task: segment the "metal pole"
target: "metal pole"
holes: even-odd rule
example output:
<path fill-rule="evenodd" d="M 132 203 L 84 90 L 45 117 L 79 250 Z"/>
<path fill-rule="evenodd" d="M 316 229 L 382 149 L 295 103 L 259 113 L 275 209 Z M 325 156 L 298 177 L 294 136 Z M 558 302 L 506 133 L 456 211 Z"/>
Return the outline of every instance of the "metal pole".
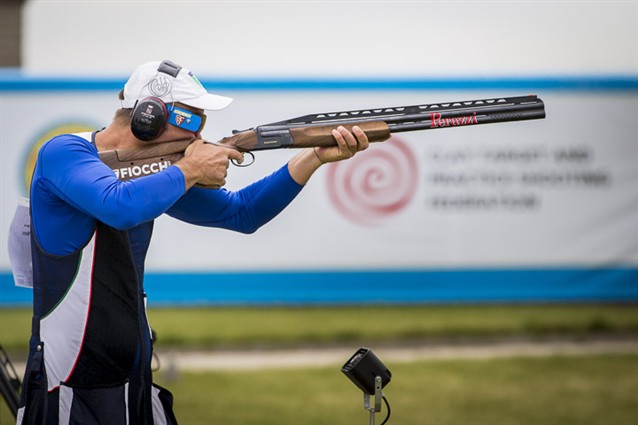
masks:
<path fill-rule="evenodd" d="M 370 394 L 364 393 L 364 408 L 370 412 L 369 425 L 375 425 L 375 413 L 381 411 L 381 403 L 383 398 L 382 387 L 382 378 L 379 376 L 375 376 L 375 387 L 374 402 L 374 406 L 371 405 L 371 398 Z"/>

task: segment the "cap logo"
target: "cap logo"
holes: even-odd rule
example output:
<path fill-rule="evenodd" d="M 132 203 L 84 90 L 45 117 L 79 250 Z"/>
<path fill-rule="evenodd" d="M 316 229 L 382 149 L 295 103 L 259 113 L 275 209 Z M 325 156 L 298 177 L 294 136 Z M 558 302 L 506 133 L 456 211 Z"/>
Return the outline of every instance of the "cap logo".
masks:
<path fill-rule="evenodd" d="M 149 84 L 149 91 L 153 96 L 161 97 L 167 94 L 171 91 L 172 85 L 170 80 L 167 76 L 157 75 Z"/>

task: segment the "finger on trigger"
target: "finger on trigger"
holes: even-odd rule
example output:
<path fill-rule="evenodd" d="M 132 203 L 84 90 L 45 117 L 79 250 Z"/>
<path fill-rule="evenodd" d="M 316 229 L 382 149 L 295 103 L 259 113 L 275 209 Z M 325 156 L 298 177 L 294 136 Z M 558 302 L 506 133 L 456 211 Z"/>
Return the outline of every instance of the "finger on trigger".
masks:
<path fill-rule="evenodd" d="M 236 159 L 240 159 L 244 157 L 243 153 L 237 150 L 231 150 L 231 155 L 228 155 Z"/>
<path fill-rule="evenodd" d="M 244 157 L 244 154 L 238 150 L 234 149 L 230 149 L 228 153 L 229 160 L 230 158 L 239 162 L 243 161 Z"/>

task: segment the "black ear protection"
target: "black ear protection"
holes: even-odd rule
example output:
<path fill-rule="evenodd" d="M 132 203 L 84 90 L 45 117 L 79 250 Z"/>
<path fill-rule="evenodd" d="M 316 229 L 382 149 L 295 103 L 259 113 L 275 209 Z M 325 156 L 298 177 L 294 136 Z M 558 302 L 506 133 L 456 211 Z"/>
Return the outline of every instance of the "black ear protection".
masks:
<path fill-rule="evenodd" d="M 151 141 L 157 139 L 164 131 L 168 122 L 168 112 L 165 103 L 157 98 L 149 97 L 137 102 L 131 114 L 131 131 L 136 138 L 143 141 Z"/>
<path fill-rule="evenodd" d="M 161 99 L 154 97 L 148 97 L 141 100 L 137 101 L 131 113 L 131 131 L 136 138 L 143 141 L 151 141 L 157 139 L 164 131 L 168 123 L 169 115 L 166 104 Z M 164 73 L 175 78 L 181 70 L 181 66 L 167 60 L 162 62 L 158 68 L 158 72 Z"/>

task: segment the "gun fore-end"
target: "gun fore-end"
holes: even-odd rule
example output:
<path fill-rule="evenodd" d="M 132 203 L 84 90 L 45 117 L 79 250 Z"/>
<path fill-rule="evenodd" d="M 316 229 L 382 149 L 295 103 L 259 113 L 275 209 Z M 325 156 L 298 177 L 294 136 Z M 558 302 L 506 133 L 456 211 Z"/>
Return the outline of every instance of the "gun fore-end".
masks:
<path fill-rule="evenodd" d="M 224 145 L 235 148 L 242 152 L 286 148 L 300 148 L 337 146 L 337 143 L 332 132 L 338 125 L 284 126 L 265 126 L 259 127 L 255 130 L 248 130 L 236 133 L 232 136 L 221 139 L 218 143 Z M 359 126 L 367 136 L 370 142 L 379 142 L 389 139 L 391 135 L 387 123 L 380 121 L 339 124 L 351 131 L 354 126 Z"/>
<path fill-rule="evenodd" d="M 295 128 L 290 129 L 293 140 L 293 147 L 297 148 L 314 147 L 322 147 L 335 146 L 337 143 L 331 132 L 336 128 L 333 124 L 326 126 L 314 126 Z M 345 128 L 352 132 L 352 128 L 356 126 L 360 127 L 364 132 L 370 142 L 378 142 L 387 140 L 391 137 L 390 130 L 386 122 L 380 121 L 374 121 L 372 122 L 366 122 L 347 124 L 340 124 Z"/>

